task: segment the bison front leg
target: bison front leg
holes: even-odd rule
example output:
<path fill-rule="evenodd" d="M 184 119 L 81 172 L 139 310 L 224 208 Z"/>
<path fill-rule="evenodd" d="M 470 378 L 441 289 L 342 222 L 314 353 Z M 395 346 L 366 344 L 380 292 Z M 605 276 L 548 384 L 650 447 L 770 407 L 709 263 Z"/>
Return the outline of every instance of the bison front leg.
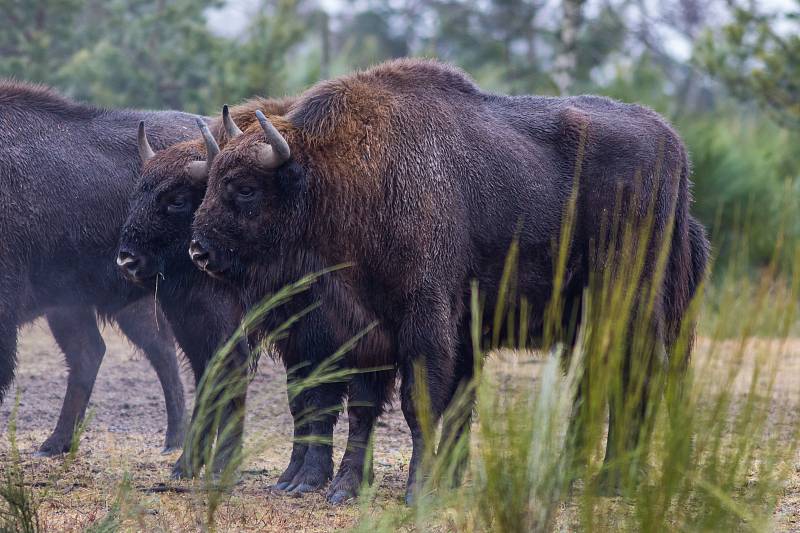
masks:
<path fill-rule="evenodd" d="M 189 430 L 186 435 L 182 453 L 174 464 L 171 473 L 172 479 L 191 479 L 198 476 L 205 463 L 205 456 L 211 444 L 212 420 L 207 416 L 197 416 L 201 408 L 196 400 L 189 426 Z"/>
<path fill-rule="evenodd" d="M 148 299 L 141 299 L 115 315 L 115 320 L 126 337 L 143 352 L 155 371 L 162 387 L 167 415 L 167 428 L 163 452 L 168 453 L 182 447 L 185 431 L 185 403 L 183 386 L 181 382 L 174 341 L 160 311 L 156 317 L 152 302 Z"/>
<path fill-rule="evenodd" d="M 250 379 L 250 349 L 246 341 L 241 341 L 235 351 L 228 357 L 225 376 L 217 386 L 227 400 L 217 432 L 216 450 L 214 456 L 213 469 L 216 476 L 232 478 L 241 463 L 242 457 L 247 391 Z"/>
<path fill-rule="evenodd" d="M 292 481 L 303 465 L 304 460 L 308 447 L 307 436 L 308 438 L 310 428 L 302 419 L 305 408 L 302 395 L 298 395 L 293 398 L 290 397 L 289 402 L 290 411 L 293 418 L 293 439 L 292 450 L 289 464 L 279 478 L 274 488 L 278 490 L 286 490 L 292 485 Z M 289 383 L 287 378 L 287 392 L 291 395 L 288 387 Z"/>
<path fill-rule="evenodd" d="M 308 424 L 308 433 L 305 438 L 307 445 L 303 460 L 303 464 L 293 478 L 286 490 L 292 493 L 298 494 L 312 491 L 322 488 L 331 478 L 333 474 L 332 446 L 333 430 L 341 409 L 341 403 L 345 390 L 345 385 L 341 383 L 328 383 L 314 387 L 301 393 L 304 397 L 303 403 L 305 408 L 301 416 L 301 424 Z"/>
<path fill-rule="evenodd" d="M 356 375 L 351 381 L 348 388 L 348 441 L 338 471 L 329 488 L 327 498 L 330 503 L 339 504 L 357 496 L 365 476 L 369 484 L 372 482 L 372 456 L 370 442 L 376 420 L 382 413 L 394 386 L 394 371 L 373 373 Z"/>
<path fill-rule="evenodd" d="M 105 345 L 98 329 L 94 311 L 89 307 L 55 309 L 47 313 L 47 319 L 52 333 L 57 343 L 65 355 L 69 371 L 67 389 L 59 418 L 55 429 L 51 435 L 41 446 L 36 454 L 38 456 L 52 456 L 69 451 L 76 427 L 83 420 L 96 377 L 105 352 Z"/>
<path fill-rule="evenodd" d="M 197 381 L 195 407 L 183 452 L 173 468 L 173 478 L 189 478 L 197 476 L 204 465 L 211 469 L 209 473 L 226 483 L 232 481 L 242 458 L 242 448 L 244 429 L 247 390 L 249 383 L 249 364 L 250 350 L 247 342 L 242 340 L 233 351 L 225 356 L 220 365 L 214 364 L 205 369 L 203 378 Z"/>

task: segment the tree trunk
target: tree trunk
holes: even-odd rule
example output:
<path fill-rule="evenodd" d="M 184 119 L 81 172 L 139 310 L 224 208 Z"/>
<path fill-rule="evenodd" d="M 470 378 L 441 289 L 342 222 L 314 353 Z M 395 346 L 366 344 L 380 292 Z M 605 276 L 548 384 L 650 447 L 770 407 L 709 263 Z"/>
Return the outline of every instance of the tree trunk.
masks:
<path fill-rule="evenodd" d="M 574 81 L 574 76 L 577 63 L 577 35 L 582 23 L 582 11 L 585 0 L 563 0 L 563 15 L 560 33 L 560 50 L 554 61 L 554 70 L 552 78 L 561 95 L 566 95 L 570 94 Z"/>

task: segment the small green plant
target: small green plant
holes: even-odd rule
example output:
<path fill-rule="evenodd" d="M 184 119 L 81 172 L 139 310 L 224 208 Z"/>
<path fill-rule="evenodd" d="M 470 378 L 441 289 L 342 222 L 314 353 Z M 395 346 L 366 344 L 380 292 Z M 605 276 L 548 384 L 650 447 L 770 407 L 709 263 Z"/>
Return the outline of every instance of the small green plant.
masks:
<path fill-rule="evenodd" d="M 42 530 L 39 515 L 39 502 L 33 491 L 26 483 L 24 471 L 22 466 L 16 439 L 16 423 L 21 394 L 17 393 L 15 400 L 15 404 L 8 421 L 7 433 L 10 447 L 9 456 L 4 465 L 4 478 L 0 487 L 0 531 L 7 532 L 36 533 Z"/>

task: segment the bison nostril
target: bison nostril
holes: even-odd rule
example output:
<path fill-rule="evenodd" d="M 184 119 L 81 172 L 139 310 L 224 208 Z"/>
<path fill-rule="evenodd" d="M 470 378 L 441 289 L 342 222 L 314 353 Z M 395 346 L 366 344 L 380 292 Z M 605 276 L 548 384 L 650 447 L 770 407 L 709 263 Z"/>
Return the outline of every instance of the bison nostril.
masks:
<path fill-rule="evenodd" d="M 116 261 L 117 265 L 121 268 L 123 268 L 129 271 L 133 271 L 140 261 L 134 254 L 128 251 L 120 250 L 118 254 Z"/>
<path fill-rule="evenodd" d="M 192 260 L 200 266 L 203 267 L 208 263 L 210 253 L 196 240 L 192 240 L 189 249 L 189 253 Z"/>

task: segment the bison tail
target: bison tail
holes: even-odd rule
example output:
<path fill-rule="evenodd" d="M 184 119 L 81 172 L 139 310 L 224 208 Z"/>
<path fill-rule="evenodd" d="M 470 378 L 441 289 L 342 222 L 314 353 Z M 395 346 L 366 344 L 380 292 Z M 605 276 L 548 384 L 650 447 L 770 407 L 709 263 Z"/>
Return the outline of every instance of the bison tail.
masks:
<path fill-rule="evenodd" d="M 681 178 L 679 200 L 676 208 L 671 247 L 664 284 L 665 296 L 666 340 L 668 352 L 673 348 L 679 337 L 684 320 L 689 312 L 690 305 L 706 277 L 710 252 L 710 248 L 705 229 L 701 223 L 689 214 L 689 196 L 688 165 L 687 170 Z M 691 325 L 689 348 L 691 350 L 694 334 L 694 324 Z"/>
<path fill-rule="evenodd" d="M 696 218 L 689 216 L 689 234 L 691 262 L 691 274 L 689 288 L 689 300 L 691 301 L 695 296 L 698 288 L 705 279 L 707 272 L 710 253 L 710 246 L 704 226 Z"/>

